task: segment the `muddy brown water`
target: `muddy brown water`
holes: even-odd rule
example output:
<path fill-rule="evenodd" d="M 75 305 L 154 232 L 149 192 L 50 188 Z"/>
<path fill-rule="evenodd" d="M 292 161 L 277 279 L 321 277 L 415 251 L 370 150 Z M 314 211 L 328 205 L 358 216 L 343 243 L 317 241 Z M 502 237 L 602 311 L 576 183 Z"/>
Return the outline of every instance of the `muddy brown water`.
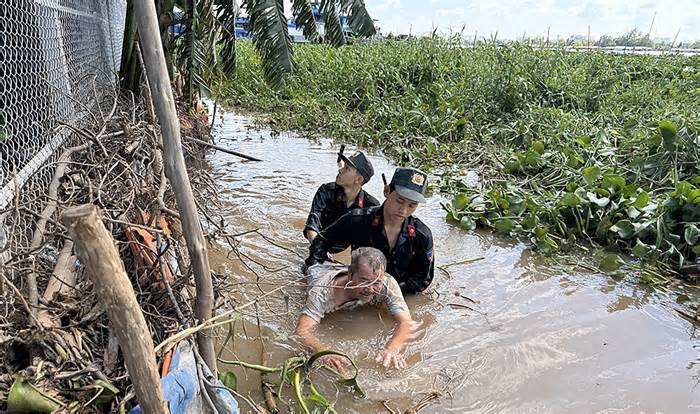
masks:
<path fill-rule="evenodd" d="M 479 232 L 465 232 L 445 222 L 439 195 L 432 196 L 415 214 L 431 227 L 436 245 L 436 280 L 427 293 L 406 298 L 414 318 L 421 325 L 406 352 L 409 367 L 404 370 L 387 370 L 372 362 L 393 329 L 390 314 L 372 308 L 338 313 L 324 319 L 317 332 L 321 341 L 352 356 L 361 368 L 359 380 L 368 396 L 361 400 L 323 375 L 314 374 L 315 383 L 340 413 L 388 413 L 382 402 L 402 412 L 433 391 L 443 395 L 420 411 L 425 413 L 506 412 L 664 412 L 673 413 L 700 412 L 700 342 L 692 325 L 674 312 L 679 297 L 698 297 L 693 287 L 662 294 L 628 280 L 613 280 L 608 276 L 549 265 L 524 245 Z M 233 326 L 231 340 L 223 347 L 221 358 L 261 363 L 261 352 L 267 365 L 278 365 L 298 351 L 290 336 L 303 300 L 300 265 L 308 250 L 301 232 L 313 195 L 320 184 L 334 180 L 337 147 L 329 139 L 313 140 L 293 134 L 274 134 L 265 129 L 251 129 L 252 118 L 227 112 L 217 118 L 214 136 L 218 144 L 265 160 L 261 162 L 245 162 L 224 153 L 211 153 L 208 157 L 220 197 L 220 214 L 227 220 L 231 234 L 256 229 L 270 241 L 255 233 L 240 237 L 240 260 L 224 243 L 210 253 L 214 269 L 236 283 L 230 297 L 239 304 L 285 283 L 291 286 L 261 302 L 257 310 L 249 307 Z M 238 373 L 238 392 L 262 403 L 259 374 L 221 363 L 220 369 Z M 394 166 L 381 157 L 372 156 L 376 174 L 366 189 L 382 201 L 380 172 L 390 177 Z M 280 404 L 282 412 L 296 411 L 289 389 L 283 396 L 290 405 Z M 245 401 L 239 401 L 243 412 L 253 412 Z M 484 259 L 464 264 L 458 262 L 480 257 Z M 258 333 L 257 318 L 263 330 Z"/>

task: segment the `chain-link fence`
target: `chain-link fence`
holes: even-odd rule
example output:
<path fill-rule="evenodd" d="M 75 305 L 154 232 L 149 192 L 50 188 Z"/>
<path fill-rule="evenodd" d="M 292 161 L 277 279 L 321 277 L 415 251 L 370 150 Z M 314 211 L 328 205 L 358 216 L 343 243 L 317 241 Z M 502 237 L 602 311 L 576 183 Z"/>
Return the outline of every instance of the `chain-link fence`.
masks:
<path fill-rule="evenodd" d="M 56 161 L 62 149 L 72 140 L 69 128 L 62 128 L 62 124 L 74 124 L 84 118 L 106 90 L 111 91 L 115 83 L 120 60 L 126 8 L 126 0 L 0 0 L 0 253 L 0 268 L 15 250 L 28 248 L 31 231 L 36 218 L 31 212 L 40 211 L 47 201 L 46 189 L 52 178 Z"/>

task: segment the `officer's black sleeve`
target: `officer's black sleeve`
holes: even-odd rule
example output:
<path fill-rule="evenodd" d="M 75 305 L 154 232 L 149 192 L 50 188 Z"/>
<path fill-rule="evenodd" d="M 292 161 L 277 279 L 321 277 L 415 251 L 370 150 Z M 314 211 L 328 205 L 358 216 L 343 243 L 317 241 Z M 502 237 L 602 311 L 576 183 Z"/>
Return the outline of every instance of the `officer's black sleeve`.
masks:
<path fill-rule="evenodd" d="M 426 236 L 421 238 L 421 241 L 411 260 L 408 276 L 400 285 L 402 292 L 412 294 L 424 291 L 432 282 L 434 275 L 434 255 L 432 234 L 428 233 Z"/>
<path fill-rule="evenodd" d="M 306 221 L 306 223 L 303 232 L 304 236 L 306 236 L 307 231 L 310 230 L 320 233 L 321 231 L 321 216 L 323 211 L 326 207 L 326 201 L 323 195 L 323 185 L 317 191 L 312 202 L 311 209 Z"/>
<path fill-rule="evenodd" d="M 307 267 L 317 263 L 323 263 L 328 257 L 329 250 L 332 246 L 337 245 L 349 246 L 352 242 L 352 211 L 342 216 L 334 223 L 321 231 L 318 236 L 314 239 L 309 248 L 310 252 L 309 257 L 305 260 Z"/>

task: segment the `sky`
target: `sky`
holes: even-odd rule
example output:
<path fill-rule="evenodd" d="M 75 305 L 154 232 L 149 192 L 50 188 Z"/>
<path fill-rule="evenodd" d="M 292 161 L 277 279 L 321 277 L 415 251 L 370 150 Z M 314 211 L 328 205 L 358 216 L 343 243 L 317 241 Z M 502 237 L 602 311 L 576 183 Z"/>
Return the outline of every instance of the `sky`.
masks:
<path fill-rule="evenodd" d="M 649 29 L 656 11 L 656 16 L 651 33 L 651 38 L 667 38 L 672 41 L 679 29 L 678 42 L 684 42 L 700 40 L 700 0 L 477 0 L 364 0 L 371 17 L 376 18 L 383 34 L 411 34 L 420 35 L 431 32 L 436 25 L 441 34 L 461 31 L 464 25 L 464 37 L 473 37 L 476 30 L 479 37 L 488 37 L 498 32 L 498 39 L 514 39 L 522 37 L 524 33 L 529 37 L 546 36 L 548 27 L 550 28 L 550 39 L 567 38 L 572 35 L 586 35 L 590 24 L 591 38 L 595 39 L 604 34 L 618 36 L 631 29 L 638 28 L 646 33 Z"/>

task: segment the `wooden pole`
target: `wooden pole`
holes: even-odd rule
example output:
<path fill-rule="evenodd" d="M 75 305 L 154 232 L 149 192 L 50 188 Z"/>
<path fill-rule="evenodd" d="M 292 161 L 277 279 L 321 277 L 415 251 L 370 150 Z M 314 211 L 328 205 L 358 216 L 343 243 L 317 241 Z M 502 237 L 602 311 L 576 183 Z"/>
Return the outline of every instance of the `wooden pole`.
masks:
<path fill-rule="evenodd" d="M 174 192 L 193 270 L 196 286 L 195 316 L 200 322 L 211 318 L 214 298 L 211 274 L 209 266 L 207 249 L 191 186 L 186 169 L 181 143 L 179 123 L 162 47 L 154 3 L 150 1 L 134 1 L 134 9 L 138 24 L 138 28 L 147 75 L 150 83 L 153 102 L 160 123 L 163 140 L 163 147 L 165 170 Z M 203 331 L 198 334 L 197 340 L 200 354 L 216 378 L 216 357 L 214 347 L 214 340 L 209 331 Z"/>
<path fill-rule="evenodd" d="M 123 356 L 139 402 L 144 413 L 161 413 L 165 414 L 169 412 L 162 390 L 156 365 L 154 347 L 152 338 L 130 282 L 128 278 L 111 234 L 105 227 L 94 205 L 87 204 L 66 209 L 61 218 L 69 231 L 79 258 L 84 263 L 96 293 L 106 311 L 123 352 Z"/>

